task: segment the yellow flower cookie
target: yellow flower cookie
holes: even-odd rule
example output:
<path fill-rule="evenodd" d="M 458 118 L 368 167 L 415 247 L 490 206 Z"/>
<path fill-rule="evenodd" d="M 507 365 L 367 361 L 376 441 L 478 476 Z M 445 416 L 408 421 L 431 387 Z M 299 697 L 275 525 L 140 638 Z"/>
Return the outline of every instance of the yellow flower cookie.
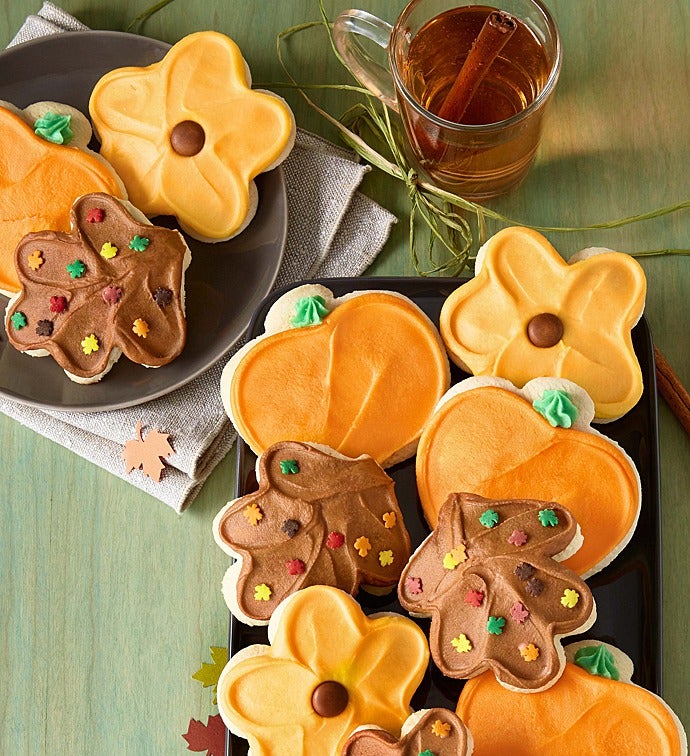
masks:
<path fill-rule="evenodd" d="M 534 377 L 551 376 L 569 379 L 584 388 L 594 401 L 596 420 L 605 422 L 622 416 L 638 402 L 643 390 L 641 371 L 632 345 L 631 330 L 643 313 L 647 282 L 641 267 L 630 255 L 597 248 L 584 250 L 566 262 L 542 235 L 526 228 L 512 227 L 498 232 L 482 247 L 477 258 L 475 278 L 460 286 L 444 303 L 440 319 L 440 331 L 453 362 L 474 375 L 490 375 L 506 378 L 519 387 Z"/>
<path fill-rule="evenodd" d="M 269 92 L 251 90 L 250 72 L 237 45 L 228 37 L 214 31 L 204 31 L 186 36 L 169 50 L 161 61 L 145 67 L 126 67 L 110 71 L 96 83 L 88 106 L 101 146 L 101 153 L 119 170 L 133 203 L 148 216 L 175 215 L 184 231 L 203 241 L 218 243 L 241 232 L 255 215 L 258 199 L 253 178 L 283 162 L 295 140 L 295 118 L 285 101 Z"/>
<path fill-rule="evenodd" d="M 429 652 L 425 634 L 413 621 L 395 614 L 365 616 L 356 600 L 342 591 L 328 586 L 310 586 L 296 593 L 281 604 L 271 618 L 268 629 L 269 645 L 255 645 L 245 648 L 230 659 L 219 679 L 217 693 L 219 710 L 228 729 L 249 741 L 250 753 L 295 756 L 306 754 L 338 754 L 352 731 L 363 724 L 376 724 L 398 737 L 403 724 L 410 713 L 410 701 L 426 670 Z"/>

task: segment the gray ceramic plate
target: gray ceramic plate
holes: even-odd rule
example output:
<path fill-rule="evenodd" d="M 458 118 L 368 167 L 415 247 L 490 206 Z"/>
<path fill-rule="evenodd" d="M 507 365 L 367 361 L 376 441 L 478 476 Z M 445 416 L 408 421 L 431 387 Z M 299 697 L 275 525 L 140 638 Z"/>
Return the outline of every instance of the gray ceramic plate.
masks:
<path fill-rule="evenodd" d="M 259 203 L 256 215 L 246 230 L 227 242 L 211 245 L 187 238 L 193 256 L 186 275 L 187 343 L 182 355 L 166 366 L 152 370 L 136 365 L 123 356 L 100 383 L 81 385 L 71 382 L 51 357 L 37 358 L 22 354 L 9 345 L 4 330 L 0 330 L 0 396 L 45 408 L 86 411 L 105 410 L 135 405 L 163 395 L 185 384 L 222 358 L 243 333 L 256 307 L 273 286 L 283 254 L 287 224 L 287 204 L 282 169 L 277 169 L 258 177 Z M 162 58 L 169 46 L 163 42 L 120 32 L 89 31 L 60 34 L 23 44 L 0 53 L 0 98 L 22 108 L 36 101 L 49 100 L 68 103 L 88 115 L 88 100 L 94 84 L 108 70 L 127 65 L 147 65 Z M 0 312 L 4 312 L 8 300 L 0 294 Z M 158 219 L 154 223 L 172 226 L 172 219 Z"/>

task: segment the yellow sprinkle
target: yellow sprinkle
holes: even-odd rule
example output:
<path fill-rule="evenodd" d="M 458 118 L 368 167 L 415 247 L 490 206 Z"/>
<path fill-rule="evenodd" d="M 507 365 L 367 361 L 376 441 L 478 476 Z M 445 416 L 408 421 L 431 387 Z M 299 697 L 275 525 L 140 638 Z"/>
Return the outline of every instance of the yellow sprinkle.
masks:
<path fill-rule="evenodd" d="M 539 654 L 539 650 L 532 642 L 527 644 L 523 644 L 519 647 L 520 653 L 522 657 L 525 661 L 530 662 L 534 661 L 538 658 Z"/>
<path fill-rule="evenodd" d="M 28 256 L 27 261 L 30 268 L 35 271 L 41 267 L 44 262 L 41 250 L 35 250 Z"/>
<path fill-rule="evenodd" d="M 141 337 L 146 338 L 150 329 L 148 323 L 144 320 L 138 317 L 133 324 L 132 330 L 137 336 Z"/>
<path fill-rule="evenodd" d="M 384 513 L 382 518 L 384 523 L 385 528 L 390 529 L 396 525 L 397 521 L 397 517 L 395 512 L 391 511 L 391 512 Z"/>
<path fill-rule="evenodd" d="M 250 525 L 256 526 L 263 517 L 262 509 L 255 503 L 247 505 L 243 511 L 243 515 L 247 520 Z"/>
<path fill-rule="evenodd" d="M 99 350 L 99 343 L 97 337 L 92 333 L 81 341 L 82 350 L 84 354 L 88 355 Z"/>
<path fill-rule="evenodd" d="M 392 550 L 379 551 L 379 561 L 382 566 L 388 566 L 392 564 L 394 560 Z"/>
<path fill-rule="evenodd" d="M 451 640 L 451 644 L 455 649 L 459 653 L 466 653 L 472 650 L 472 644 L 466 636 L 465 634 L 460 634 L 459 636 Z"/>
<path fill-rule="evenodd" d="M 254 596 L 255 600 L 260 601 L 268 601 L 272 594 L 270 587 L 263 583 L 255 586 Z"/>
<path fill-rule="evenodd" d="M 579 593 L 573 589 L 566 588 L 563 595 L 560 600 L 562 605 L 567 608 L 574 608 L 578 604 L 579 600 Z"/>
<path fill-rule="evenodd" d="M 464 544 L 461 544 L 444 555 L 443 565 L 446 569 L 453 570 L 462 562 L 467 561 L 466 548 Z"/>
<path fill-rule="evenodd" d="M 432 734 L 440 738 L 445 738 L 449 736 L 451 729 L 450 723 L 444 722 L 438 719 L 432 724 L 431 730 Z"/>
<path fill-rule="evenodd" d="M 100 251 L 100 255 L 105 259 L 111 259 L 116 256 L 118 252 L 118 248 L 109 242 L 105 242 L 102 246 Z"/>
<path fill-rule="evenodd" d="M 358 553 L 362 557 L 366 557 L 368 553 L 371 548 L 370 542 L 368 538 L 364 536 L 360 536 L 354 543 L 354 547 Z"/>

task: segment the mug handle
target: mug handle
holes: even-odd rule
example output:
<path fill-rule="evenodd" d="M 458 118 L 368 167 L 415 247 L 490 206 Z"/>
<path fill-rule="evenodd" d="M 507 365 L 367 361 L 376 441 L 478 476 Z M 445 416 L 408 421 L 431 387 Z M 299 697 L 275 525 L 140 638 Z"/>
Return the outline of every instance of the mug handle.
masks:
<path fill-rule="evenodd" d="M 333 26 L 333 38 L 336 49 L 357 80 L 390 108 L 398 113 L 398 108 L 393 80 L 390 71 L 374 61 L 357 39 L 357 35 L 366 37 L 384 49 L 388 48 L 393 28 L 390 24 L 365 11 L 354 9 L 342 12 L 336 19 Z"/>

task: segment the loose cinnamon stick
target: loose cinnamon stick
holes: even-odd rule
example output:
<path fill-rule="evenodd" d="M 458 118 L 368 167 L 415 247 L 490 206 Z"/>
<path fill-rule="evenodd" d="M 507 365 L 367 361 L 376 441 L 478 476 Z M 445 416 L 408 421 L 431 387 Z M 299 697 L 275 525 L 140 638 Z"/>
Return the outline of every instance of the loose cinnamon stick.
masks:
<path fill-rule="evenodd" d="M 656 375 L 658 392 L 663 396 L 673 413 L 683 426 L 686 431 L 690 436 L 690 396 L 660 350 L 655 345 L 654 352 L 656 367 Z"/>
<path fill-rule="evenodd" d="M 517 22 L 511 15 L 502 11 L 492 11 L 488 16 L 479 34 L 475 40 L 465 61 L 441 107 L 438 114 L 442 118 L 459 123 L 474 95 L 493 62 L 517 28 Z"/>

